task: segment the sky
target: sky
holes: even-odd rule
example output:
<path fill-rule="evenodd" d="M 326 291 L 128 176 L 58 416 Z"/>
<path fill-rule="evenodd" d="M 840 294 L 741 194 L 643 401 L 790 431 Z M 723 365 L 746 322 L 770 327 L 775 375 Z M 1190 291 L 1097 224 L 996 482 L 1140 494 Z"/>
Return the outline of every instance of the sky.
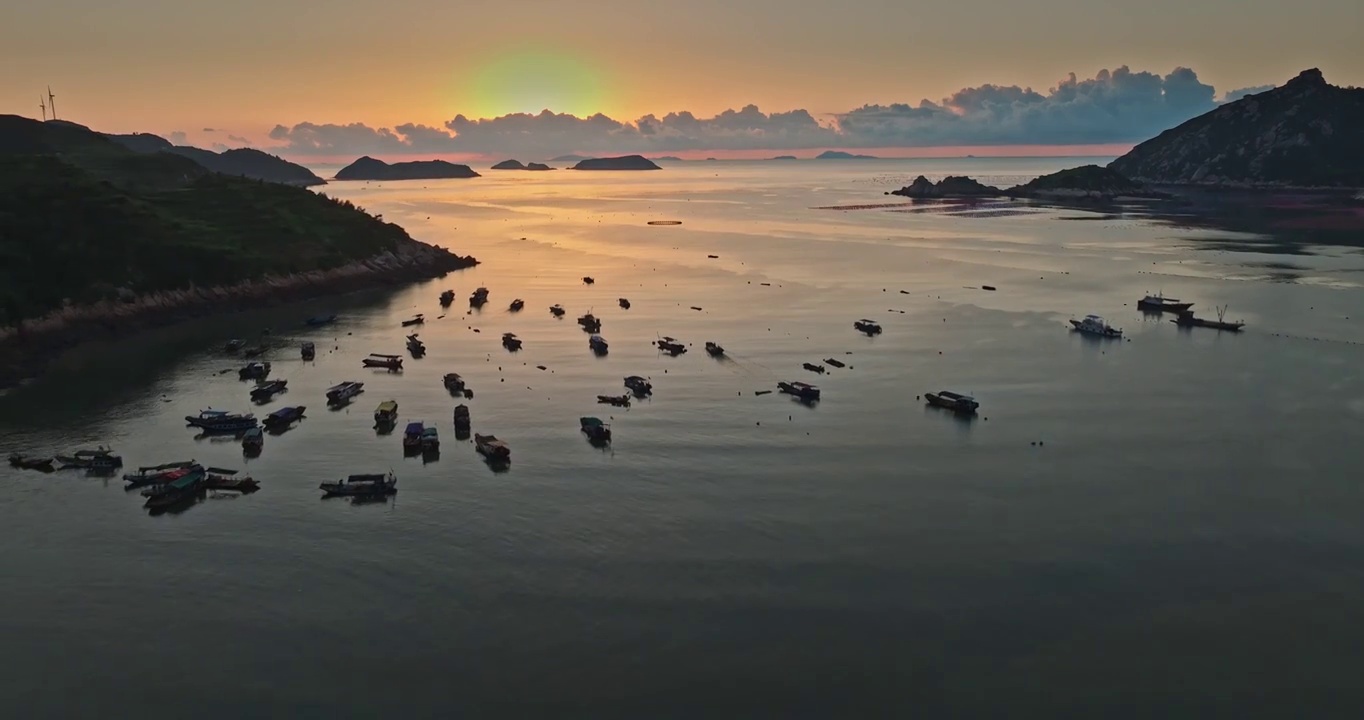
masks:
<path fill-rule="evenodd" d="M 1307 67 L 1320 67 L 1333 85 L 1364 85 L 1364 3 L 1359 0 L 1127 0 L 938 1 L 904 0 L 693 0 L 675 4 L 616 0 L 463 0 L 236 0 L 230 3 L 195 0 L 46 0 L 6 4 L 0 18 L 0 112 L 39 116 L 38 98 L 51 84 L 60 116 L 109 132 L 148 131 L 203 146 L 252 145 L 290 155 L 521 154 L 531 158 L 574 152 L 740 153 L 833 147 L 890 149 L 1131 144 L 1206 110 L 1245 89 L 1280 85 Z"/>

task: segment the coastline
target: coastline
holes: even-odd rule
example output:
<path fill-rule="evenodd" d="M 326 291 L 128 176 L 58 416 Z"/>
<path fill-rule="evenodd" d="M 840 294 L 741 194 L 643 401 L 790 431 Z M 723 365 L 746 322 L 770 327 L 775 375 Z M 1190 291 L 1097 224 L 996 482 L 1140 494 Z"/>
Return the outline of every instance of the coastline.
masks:
<path fill-rule="evenodd" d="M 10 388 L 41 374 L 56 356 L 87 341 L 128 336 L 145 329 L 178 323 L 200 317 L 229 313 L 247 309 L 352 292 L 380 286 L 428 279 L 478 265 L 478 260 L 414 240 L 393 250 L 330 269 L 287 275 L 268 275 L 226 286 L 195 287 L 85 305 L 65 307 L 24 323 L 21 327 L 0 327 L 0 390 Z"/>

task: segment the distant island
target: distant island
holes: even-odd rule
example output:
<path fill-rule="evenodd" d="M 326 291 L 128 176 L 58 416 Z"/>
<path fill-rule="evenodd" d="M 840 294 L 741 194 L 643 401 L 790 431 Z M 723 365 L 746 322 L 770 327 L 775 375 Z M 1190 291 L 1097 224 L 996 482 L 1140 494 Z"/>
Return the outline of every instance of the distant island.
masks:
<path fill-rule="evenodd" d="M 1250 95 L 1201 115 L 1140 144 L 1107 167 L 1134 180 L 1156 184 L 1261 187 L 1364 187 L 1364 88 L 1344 88 L 1328 85 L 1319 69 L 1308 69 L 1277 89 Z"/>
<path fill-rule="evenodd" d="M 382 181 L 401 180 L 468 178 L 480 177 L 480 174 L 474 171 L 467 165 L 455 164 L 440 160 L 403 162 L 391 164 L 366 156 L 360 158 L 336 173 L 335 180 L 378 180 Z"/>
<path fill-rule="evenodd" d="M 771 160 L 782 160 L 780 161 L 797 160 L 799 157 L 792 155 L 783 155 L 771 158 Z"/>
<path fill-rule="evenodd" d="M 1063 200 L 1112 200 L 1120 198 L 1161 198 L 1169 196 L 1129 179 L 1110 169 L 1094 165 L 1087 165 L 1082 167 L 1067 169 L 1037 178 L 1027 183 L 1004 190 L 983 184 L 966 176 L 949 176 L 934 184 L 923 176 L 917 177 L 910 185 L 887 193 L 916 199 L 959 199 L 1005 197 Z"/>
<path fill-rule="evenodd" d="M 584 156 L 573 154 L 566 155 L 562 155 L 551 159 L 550 162 L 575 163 L 583 160 L 594 159 L 588 156 Z"/>
<path fill-rule="evenodd" d="M 305 187 L 324 184 L 327 182 L 305 167 L 264 152 L 249 148 L 234 149 L 218 152 L 187 146 L 176 146 L 162 137 L 148 133 L 127 134 L 100 134 L 134 152 L 146 154 L 165 152 L 189 158 L 208 170 L 224 174 Z"/>
<path fill-rule="evenodd" d="M 630 155 L 618 157 L 585 159 L 572 166 L 573 170 L 656 170 L 661 169 L 657 164 L 640 155 Z"/>
<path fill-rule="evenodd" d="M 413 239 L 402 228 L 311 190 L 210 171 L 194 160 L 171 152 L 140 152 L 82 126 L 0 115 L 0 254 L 0 387 L 37 373 L 56 352 L 80 341 L 190 317 L 430 277 L 478 263 Z"/>
<path fill-rule="evenodd" d="M 652 159 L 656 162 L 681 162 L 685 161 L 682 158 L 674 156 L 663 156 Z"/>
<path fill-rule="evenodd" d="M 554 168 L 544 164 L 532 162 L 527 164 L 523 164 L 514 158 L 497 163 L 490 168 L 496 170 L 519 170 L 542 171 L 553 170 Z"/>
<path fill-rule="evenodd" d="M 818 154 L 815 159 L 822 160 L 866 160 L 879 159 L 874 156 L 854 154 L 842 151 L 835 151 L 831 150 Z"/>
<path fill-rule="evenodd" d="M 886 194 L 897 195 L 919 199 L 986 197 L 996 197 L 1003 194 L 999 188 L 982 184 L 968 177 L 960 176 L 949 176 L 934 184 L 924 176 L 920 175 L 909 185 L 898 190 L 892 191 Z"/>

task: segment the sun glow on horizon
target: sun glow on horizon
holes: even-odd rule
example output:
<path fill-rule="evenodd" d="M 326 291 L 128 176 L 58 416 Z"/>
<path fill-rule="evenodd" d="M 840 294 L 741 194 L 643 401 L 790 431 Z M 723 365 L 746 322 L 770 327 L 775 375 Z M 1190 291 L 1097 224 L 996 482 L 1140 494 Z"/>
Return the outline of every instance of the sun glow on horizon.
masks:
<path fill-rule="evenodd" d="M 459 113 L 471 118 L 492 118 L 517 113 L 535 114 L 545 110 L 584 117 L 599 113 L 609 114 L 613 109 L 608 74 L 595 64 L 575 54 L 537 48 L 508 50 L 455 79 L 451 96 L 444 107 L 451 117 Z"/>

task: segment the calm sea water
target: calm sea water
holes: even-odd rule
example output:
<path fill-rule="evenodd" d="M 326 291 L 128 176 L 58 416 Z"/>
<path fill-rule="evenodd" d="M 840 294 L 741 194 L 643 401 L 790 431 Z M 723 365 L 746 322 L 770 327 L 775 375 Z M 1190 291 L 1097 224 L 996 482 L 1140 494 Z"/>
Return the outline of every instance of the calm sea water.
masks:
<path fill-rule="evenodd" d="M 881 194 L 919 175 L 968 174 L 1002 186 L 1076 163 L 1072 159 L 862 162 L 688 163 L 645 174 L 487 173 L 481 180 L 328 185 L 323 192 L 355 201 L 423 239 L 480 257 L 481 267 L 410 287 L 215 319 L 76 351 L 44 379 L 0 398 L 3 448 L 50 453 L 109 443 L 133 466 L 186 459 L 249 471 L 263 487 L 245 498 L 215 494 L 179 513 L 150 517 L 119 480 L 1 470 L 0 698 L 16 717 L 695 717 L 1004 716 L 1353 717 L 1364 702 L 1364 542 L 1361 432 L 1364 428 L 1364 237 L 1307 231 L 1268 211 L 1072 210 L 1017 203 L 818 210 L 899 201 Z M 206 407 L 248 410 L 247 391 L 218 349 L 228 337 L 254 338 L 267 327 L 274 373 L 291 388 L 257 413 L 302 403 L 309 417 L 247 462 L 237 442 L 197 439 L 181 418 Z M 454 434 L 444 372 L 469 380 L 474 430 L 507 439 L 515 456 L 509 472 L 494 473 Z M 1183 330 L 1134 308 L 1145 291 L 1161 291 L 1249 323 L 1242 335 Z M 404 459 L 398 435 L 375 434 L 373 407 L 396 399 L 402 422 L 426 420 L 443 434 L 439 460 Z M 391 468 L 401 478 L 395 499 L 370 506 L 319 498 L 318 482 Z M 401 319 L 420 312 L 429 353 L 397 376 L 360 369 L 366 353 L 403 353 Z M 941 388 L 973 393 L 983 408 L 973 423 L 924 407 L 918 396 Z M 651 376 L 656 395 L 627 409 L 594 404 L 632 374 Z M 1129 339 L 1098 343 L 1066 331 L 1067 317 L 1101 313 Z M 825 399 L 815 407 L 756 392 L 796 378 L 821 385 Z M 590 310 L 603 319 L 610 355 L 597 359 L 573 319 Z M 322 390 L 345 379 L 367 383 L 350 408 L 327 411 Z M 594 450 L 577 430 L 584 414 L 612 422 L 613 448 Z M 650 345 L 661 334 L 693 346 L 683 357 L 660 357 Z M 492 290 L 489 305 L 469 315 L 465 298 L 478 285 Z M 862 316 L 880 321 L 885 334 L 867 339 L 851 327 Z M 800 367 L 829 357 L 849 364 L 818 377 Z M 337 311 L 338 325 L 309 331 L 303 317 Z M 715 361 L 700 349 L 705 340 L 725 345 L 730 357 Z M 460 297 L 444 318 L 436 297 L 448 287 Z M 521 353 L 501 349 L 501 332 L 523 337 Z M 298 359 L 301 340 L 319 344 L 315 363 Z"/>

